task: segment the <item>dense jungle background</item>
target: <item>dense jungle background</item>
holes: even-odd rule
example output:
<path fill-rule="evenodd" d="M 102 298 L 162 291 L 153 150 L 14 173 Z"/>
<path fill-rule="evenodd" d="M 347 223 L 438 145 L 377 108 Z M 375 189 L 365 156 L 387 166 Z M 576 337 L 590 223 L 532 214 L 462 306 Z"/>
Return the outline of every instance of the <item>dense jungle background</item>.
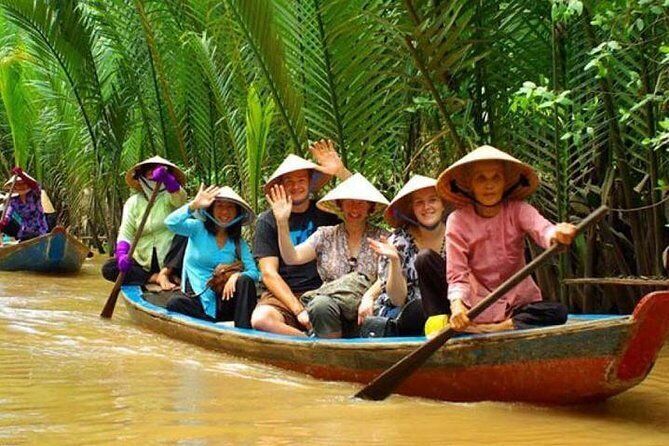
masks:
<path fill-rule="evenodd" d="M 187 169 L 190 192 L 201 182 L 235 186 L 258 210 L 265 206 L 259 187 L 287 153 L 305 154 L 310 141 L 331 137 L 349 170 L 362 172 L 390 198 L 413 173 L 433 176 L 475 146 L 488 142 L 532 164 L 539 170 L 543 186 L 531 201 L 553 221 L 582 217 L 602 203 L 616 209 L 644 208 L 632 212 L 612 211 L 602 225 L 579 239 L 574 249 L 537 277 L 546 293 L 569 304 L 574 311 L 628 312 L 648 287 L 565 286 L 564 277 L 662 276 L 661 254 L 669 239 L 666 228 L 669 161 L 669 0 L 576 1 L 572 0 L 78 0 L 0 0 L 0 174 L 6 176 L 13 165 L 20 165 L 44 183 L 59 213 L 59 221 L 98 247 L 108 250 L 106 241 L 115 239 L 124 200 L 130 195 L 122 174 L 138 161 L 158 153 Z"/>

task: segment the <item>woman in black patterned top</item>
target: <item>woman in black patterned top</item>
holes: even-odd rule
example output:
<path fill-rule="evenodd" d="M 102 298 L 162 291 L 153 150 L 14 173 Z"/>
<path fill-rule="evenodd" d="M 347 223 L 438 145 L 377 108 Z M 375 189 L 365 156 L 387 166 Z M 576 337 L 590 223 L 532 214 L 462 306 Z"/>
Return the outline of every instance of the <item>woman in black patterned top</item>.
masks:
<path fill-rule="evenodd" d="M 405 330 L 417 335 L 421 331 L 426 316 L 449 313 L 449 308 L 446 291 L 444 242 L 445 238 L 445 205 L 436 192 L 436 180 L 427 177 L 416 175 L 403 187 L 387 208 L 385 214 L 386 221 L 396 229 L 388 239 L 383 238 L 370 244 L 380 256 L 378 285 L 381 293 L 374 306 L 373 293 L 367 293 L 361 305 L 362 310 L 371 313 L 372 307 L 376 307 L 375 314 L 395 319 L 407 304 L 415 300 L 421 300 L 424 314 L 413 315 L 411 319 L 413 327 L 405 327 Z"/>

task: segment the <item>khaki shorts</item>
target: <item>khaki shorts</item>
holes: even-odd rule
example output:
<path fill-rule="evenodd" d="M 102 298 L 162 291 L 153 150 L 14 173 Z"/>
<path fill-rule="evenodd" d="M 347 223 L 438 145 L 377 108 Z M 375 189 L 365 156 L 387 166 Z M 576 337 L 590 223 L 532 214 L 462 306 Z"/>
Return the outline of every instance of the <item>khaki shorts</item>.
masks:
<path fill-rule="evenodd" d="M 297 318 L 286 305 L 269 291 L 266 291 L 261 294 L 256 306 L 267 305 L 272 307 L 280 313 L 286 324 L 296 329 L 304 331 L 305 328 L 300 324 Z M 302 293 L 295 293 L 295 297 L 299 299 Z"/>

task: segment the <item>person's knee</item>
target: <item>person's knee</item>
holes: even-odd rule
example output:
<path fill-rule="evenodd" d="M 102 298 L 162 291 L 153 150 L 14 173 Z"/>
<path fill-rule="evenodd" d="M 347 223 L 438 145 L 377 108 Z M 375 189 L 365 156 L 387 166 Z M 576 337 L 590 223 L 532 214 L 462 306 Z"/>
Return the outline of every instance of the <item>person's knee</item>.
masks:
<path fill-rule="evenodd" d="M 254 291 L 255 289 L 255 282 L 249 277 L 241 273 L 237 279 L 236 287 L 240 287 L 244 286 L 248 287 L 253 287 Z"/>
<path fill-rule="evenodd" d="M 277 321 L 278 312 L 268 305 L 261 305 L 256 307 L 252 314 L 251 319 L 251 325 L 253 329 L 264 331 L 269 331 Z"/>
<path fill-rule="evenodd" d="M 420 250 L 416 256 L 415 262 L 414 264 L 417 272 L 425 272 L 430 270 L 430 266 L 432 263 L 432 257 L 436 254 L 433 250 L 426 248 Z"/>
<path fill-rule="evenodd" d="M 115 282 L 118 274 L 118 270 L 115 263 L 115 259 L 111 259 L 103 264 L 101 271 L 104 278 L 109 281 Z"/>
<path fill-rule="evenodd" d="M 335 301 L 328 296 L 319 295 L 313 298 L 307 308 L 310 320 L 315 331 L 318 336 L 326 336 L 332 333 L 340 333 L 342 329 L 341 324 L 341 312 L 339 307 Z"/>
<path fill-rule="evenodd" d="M 568 307 L 563 304 L 559 303 L 555 305 L 554 312 L 554 317 L 557 324 L 565 324 L 568 318 Z"/>

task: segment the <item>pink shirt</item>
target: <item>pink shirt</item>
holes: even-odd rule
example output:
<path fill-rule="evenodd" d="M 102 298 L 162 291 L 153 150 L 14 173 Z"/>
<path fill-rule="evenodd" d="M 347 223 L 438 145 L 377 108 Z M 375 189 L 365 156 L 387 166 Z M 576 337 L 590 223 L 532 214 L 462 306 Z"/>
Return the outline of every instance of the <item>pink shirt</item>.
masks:
<path fill-rule="evenodd" d="M 524 201 L 512 200 L 503 204 L 500 212 L 492 218 L 485 218 L 477 215 L 473 205 L 457 210 L 450 215 L 447 222 L 446 237 L 448 296 L 450 301 L 461 299 L 470 309 L 506 280 L 525 266 L 524 251 L 524 238 L 526 233 L 539 245 L 545 249 L 550 246 L 550 241 L 554 234 L 556 227 L 547 220 L 532 206 Z M 513 309 L 530 303 L 542 300 L 541 291 L 532 278 L 527 277 L 474 320 L 478 323 L 501 322 L 510 316 Z"/>

